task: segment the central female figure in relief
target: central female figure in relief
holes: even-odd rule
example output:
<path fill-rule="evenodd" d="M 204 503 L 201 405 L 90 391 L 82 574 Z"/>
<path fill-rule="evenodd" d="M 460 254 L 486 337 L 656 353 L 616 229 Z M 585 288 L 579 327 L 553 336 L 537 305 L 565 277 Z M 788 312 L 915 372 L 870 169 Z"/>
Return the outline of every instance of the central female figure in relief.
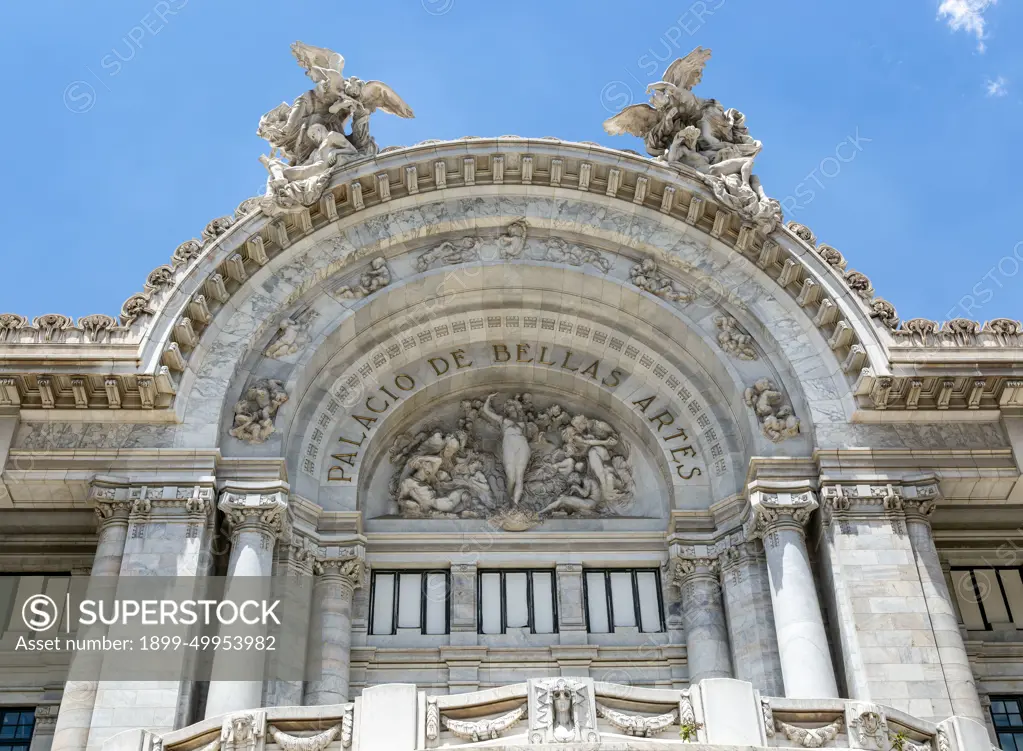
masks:
<path fill-rule="evenodd" d="M 496 413 L 491 405 L 491 401 L 497 394 L 488 395 L 480 414 L 502 430 L 502 454 L 504 470 L 506 475 L 506 488 L 513 505 L 518 506 L 523 493 L 525 475 L 529 461 L 531 450 L 525 434 L 525 418 L 517 401 L 511 400 L 505 402 L 503 416 Z"/>

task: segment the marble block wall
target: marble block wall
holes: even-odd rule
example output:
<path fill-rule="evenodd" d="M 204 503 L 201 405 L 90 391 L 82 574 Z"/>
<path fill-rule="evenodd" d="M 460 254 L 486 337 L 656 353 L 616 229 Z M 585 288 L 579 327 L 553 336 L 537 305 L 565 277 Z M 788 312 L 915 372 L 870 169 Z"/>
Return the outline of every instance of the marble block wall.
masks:
<path fill-rule="evenodd" d="M 830 621 L 839 646 L 839 671 L 843 676 L 849 698 L 885 704 L 919 717 L 936 721 L 954 714 L 911 543 L 901 508 L 891 505 L 886 509 L 884 497 L 867 486 L 833 486 L 822 489 L 823 505 L 819 535 L 819 557 L 823 575 L 821 579 L 830 611 Z"/>

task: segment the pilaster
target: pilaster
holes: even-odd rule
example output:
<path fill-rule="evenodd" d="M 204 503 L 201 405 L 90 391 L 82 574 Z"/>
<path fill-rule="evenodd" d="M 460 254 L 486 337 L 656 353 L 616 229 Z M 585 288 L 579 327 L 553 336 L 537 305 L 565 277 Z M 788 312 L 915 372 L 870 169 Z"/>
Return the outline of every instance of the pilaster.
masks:
<path fill-rule="evenodd" d="M 556 570 L 558 602 L 559 636 L 561 645 L 582 645 L 587 643 L 587 625 L 583 592 L 583 570 L 580 564 L 558 564 Z"/>
<path fill-rule="evenodd" d="M 451 573 L 451 646 L 474 646 L 478 643 L 477 604 L 477 567 L 475 563 L 452 564 Z"/>
<path fill-rule="evenodd" d="M 842 669 L 851 698 L 887 705 L 921 718 L 937 721 L 954 714 L 981 719 L 976 690 L 927 520 L 939 490 L 934 476 L 913 479 L 883 478 L 861 483 L 821 481 L 822 502 L 820 548 L 835 628 L 839 636 Z"/>
<path fill-rule="evenodd" d="M 165 584 L 173 580 L 173 597 L 185 599 L 199 599 L 205 591 L 207 575 L 211 564 L 210 544 L 212 540 L 214 477 L 206 475 L 189 477 L 179 476 L 162 480 L 154 476 L 139 479 L 97 476 L 93 484 L 92 496 L 103 531 L 92 572 L 93 577 L 114 574 L 119 537 L 125 535 L 120 559 L 118 593 L 129 599 L 140 599 L 139 583 L 132 583 L 133 577 L 161 577 L 153 595 Z M 142 725 L 156 732 L 172 729 L 188 722 L 195 684 L 191 680 L 104 680 L 97 684 L 87 747 L 88 751 L 98 751 L 109 737 Z M 184 650 L 161 658 L 161 671 L 188 677 L 196 656 Z M 104 676 L 116 676 L 125 654 L 111 653 L 103 657 L 101 670 Z"/>

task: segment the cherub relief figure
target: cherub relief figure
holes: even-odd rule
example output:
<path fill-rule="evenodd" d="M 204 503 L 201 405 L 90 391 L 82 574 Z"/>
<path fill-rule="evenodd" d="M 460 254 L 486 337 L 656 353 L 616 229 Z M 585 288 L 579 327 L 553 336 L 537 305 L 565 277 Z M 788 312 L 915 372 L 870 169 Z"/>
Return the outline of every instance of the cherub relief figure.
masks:
<path fill-rule="evenodd" d="M 800 423 L 793 413 L 792 407 L 783 403 L 783 395 L 769 378 L 761 378 L 744 391 L 744 401 L 752 408 L 759 419 L 764 435 L 774 442 L 798 436 Z"/>
<path fill-rule="evenodd" d="M 288 400 L 283 384 L 276 380 L 260 380 L 251 385 L 246 391 L 244 397 L 236 403 L 234 410 L 234 427 L 230 432 L 232 436 L 249 443 L 263 443 L 275 432 L 274 419 L 280 406 Z"/>

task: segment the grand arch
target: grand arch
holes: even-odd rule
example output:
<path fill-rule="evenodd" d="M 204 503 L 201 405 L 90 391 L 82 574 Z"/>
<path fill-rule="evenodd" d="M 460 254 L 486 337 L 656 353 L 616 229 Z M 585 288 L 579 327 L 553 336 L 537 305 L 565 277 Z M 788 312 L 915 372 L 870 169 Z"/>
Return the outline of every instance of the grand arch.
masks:
<path fill-rule="evenodd" d="M 978 639 L 967 656 L 941 565 L 979 566 L 1011 523 L 1020 500 L 1023 325 L 1015 321 L 903 321 L 866 278 L 808 228 L 736 203 L 736 195 L 688 162 L 550 138 L 469 138 L 373 151 L 358 128 L 350 135 L 367 153 L 317 174 L 315 197 L 288 206 L 253 197 L 182 244 L 112 316 L 0 316 L 0 422 L 5 512 L 12 515 L 0 561 L 25 575 L 53 565 L 94 576 L 161 574 L 240 577 L 295 573 L 313 581 L 307 632 L 290 648 L 309 663 L 288 677 L 263 673 L 243 684 L 210 673 L 131 697 L 156 703 L 166 722 L 142 732 L 112 712 L 138 685 L 115 679 L 110 693 L 90 681 L 71 681 L 75 704 L 58 720 L 54 751 L 97 751 L 107 743 L 195 751 L 250 717 L 253 729 L 268 718 L 308 735 L 316 718 L 301 705 L 329 706 L 330 740 L 303 738 L 298 748 L 346 748 L 353 732 L 376 732 L 351 700 L 392 702 L 429 749 L 483 731 L 521 700 L 533 722 L 556 690 L 606 703 L 598 735 L 614 735 L 629 723 L 684 725 L 683 714 L 723 702 L 707 678 L 740 679 L 755 721 L 741 743 L 765 745 L 772 702 L 793 723 L 839 722 L 863 702 L 895 707 L 913 741 L 963 751 L 982 714 L 975 678 L 1003 655 Z M 528 575 L 529 619 L 508 607 L 508 577 Z M 270 195 L 294 187 L 276 162 Z M 342 65 L 332 52 L 312 49 L 318 67 Z M 671 149 L 705 139 L 692 126 Z M 536 609 L 535 589 L 549 594 L 550 604 Z M 888 652 L 884 639 L 913 650 Z"/>

